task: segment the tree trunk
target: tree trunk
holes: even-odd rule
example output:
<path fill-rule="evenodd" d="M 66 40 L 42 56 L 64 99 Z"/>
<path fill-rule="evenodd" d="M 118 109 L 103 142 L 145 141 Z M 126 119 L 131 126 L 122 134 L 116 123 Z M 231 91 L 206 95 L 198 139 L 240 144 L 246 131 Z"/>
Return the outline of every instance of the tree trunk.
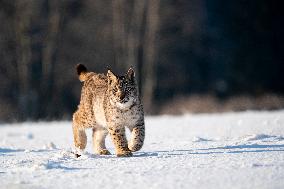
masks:
<path fill-rule="evenodd" d="M 149 0 L 147 3 L 145 33 L 143 51 L 143 63 L 144 61 L 142 73 L 143 71 L 143 81 L 142 92 L 143 102 L 145 107 L 145 111 L 148 113 L 153 113 L 154 111 L 153 102 L 154 94 L 154 90 L 156 86 L 156 65 L 155 60 L 156 62 L 157 46 L 156 39 L 159 26 L 159 5 L 160 1 L 158 0 Z"/>
<path fill-rule="evenodd" d="M 51 106 L 53 98 L 54 77 L 55 61 L 58 44 L 58 39 L 60 31 L 61 15 L 60 11 L 61 1 L 55 0 L 49 0 L 48 3 L 49 8 L 47 9 L 49 10 L 47 19 L 48 23 L 47 25 L 48 25 L 46 32 L 46 36 L 43 42 L 44 43 L 42 51 L 42 77 L 40 89 L 41 91 L 41 102 L 42 110 L 43 115 L 47 115 L 53 110 L 49 110 Z"/>
<path fill-rule="evenodd" d="M 133 12 L 131 16 L 131 21 L 127 39 L 127 60 L 126 65 L 128 68 L 132 66 L 137 70 L 139 69 L 138 64 L 138 55 L 139 49 L 141 45 L 141 36 L 142 30 L 143 18 L 145 10 L 145 0 L 135 0 L 134 3 Z M 139 82 L 140 78 L 137 78 L 139 75 L 138 76 L 136 73 L 136 78 Z"/>
<path fill-rule="evenodd" d="M 23 119 L 29 117 L 30 93 L 29 95 L 30 87 L 29 83 L 30 81 L 30 75 L 29 73 L 30 69 L 32 52 L 31 49 L 31 38 L 29 34 L 30 27 L 31 23 L 32 11 L 32 4 L 24 0 L 15 0 L 15 10 L 14 29 L 15 33 L 16 53 L 16 68 L 18 84 L 18 107 L 20 111 L 19 119 Z"/>
<path fill-rule="evenodd" d="M 125 11 L 124 7 L 125 3 L 124 0 L 116 0 L 112 1 L 112 27 L 113 36 L 114 54 L 115 58 L 113 59 L 115 60 L 114 64 L 117 70 L 125 65 L 126 58 L 125 56 L 126 42 L 126 38 L 125 17 Z"/>

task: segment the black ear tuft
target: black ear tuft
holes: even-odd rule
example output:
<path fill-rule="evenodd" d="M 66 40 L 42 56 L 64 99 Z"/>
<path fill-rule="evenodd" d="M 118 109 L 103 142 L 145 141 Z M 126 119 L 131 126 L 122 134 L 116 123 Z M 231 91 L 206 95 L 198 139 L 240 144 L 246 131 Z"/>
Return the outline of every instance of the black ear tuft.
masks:
<path fill-rule="evenodd" d="M 87 72 L 87 68 L 82 64 L 77 64 L 76 68 L 78 76 L 79 75 L 82 73 L 83 73 Z"/>
<path fill-rule="evenodd" d="M 129 79 L 132 81 L 134 81 L 135 73 L 133 68 L 131 66 L 128 70 L 126 75 L 128 78 Z"/>

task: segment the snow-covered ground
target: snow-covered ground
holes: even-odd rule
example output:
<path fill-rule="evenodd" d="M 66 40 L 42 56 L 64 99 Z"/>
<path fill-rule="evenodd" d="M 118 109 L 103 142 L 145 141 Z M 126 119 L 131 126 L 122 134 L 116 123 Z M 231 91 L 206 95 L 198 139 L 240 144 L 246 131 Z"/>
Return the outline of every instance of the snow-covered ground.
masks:
<path fill-rule="evenodd" d="M 273 112 L 252 112 L 217 114 L 209 114 L 174 116 L 146 117 L 146 139 L 145 144 L 141 151 L 134 153 L 134 157 L 126 158 L 118 158 L 114 155 L 106 156 L 93 155 L 91 140 L 91 131 L 88 132 L 88 145 L 85 154 L 79 158 L 75 158 L 70 152 L 72 147 L 72 137 L 71 122 L 55 122 L 29 123 L 6 125 L 0 125 L 0 188 L 84 188 L 159 188 L 163 189 L 170 188 L 280 188 L 284 188 L 284 111 L 277 111 Z M 108 137 L 107 146 L 113 154 L 114 148 Z"/>

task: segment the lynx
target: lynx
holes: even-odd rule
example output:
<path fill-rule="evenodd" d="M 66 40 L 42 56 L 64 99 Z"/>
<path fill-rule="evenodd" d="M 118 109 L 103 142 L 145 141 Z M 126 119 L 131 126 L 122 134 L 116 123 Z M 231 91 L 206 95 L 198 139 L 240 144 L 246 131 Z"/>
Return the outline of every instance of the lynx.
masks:
<path fill-rule="evenodd" d="M 81 64 L 77 64 L 77 72 L 80 80 L 83 84 L 80 102 L 78 109 L 73 115 L 73 129 L 74 141 L 76 149 L 83 150 L 85 149 L 87 140 L 85 129 L 92 128 L 93 147 L 96 154 L 105 155 L 109 155 L 110 153 L 106 148 L 105 143 L 105 139 L 108 133 L 109 133 L 113 143 L 114 143 L 116 155 L 119 157 L 125 157 L 132 156 L 132 153 L 141 149 L 143 145 L 145 136 L 144 114 L 142 104 L 139 96 L 137 84 L 136 83 L 134 70 L 130 67 L 125 75 L 120 76 L 115 75 L 109 68 L 106 75 L 92 72 L 88 72 L 86 67 Z M 125 132 L 125 126 L 131 131 L 131 138 L 128 143 Z"/>

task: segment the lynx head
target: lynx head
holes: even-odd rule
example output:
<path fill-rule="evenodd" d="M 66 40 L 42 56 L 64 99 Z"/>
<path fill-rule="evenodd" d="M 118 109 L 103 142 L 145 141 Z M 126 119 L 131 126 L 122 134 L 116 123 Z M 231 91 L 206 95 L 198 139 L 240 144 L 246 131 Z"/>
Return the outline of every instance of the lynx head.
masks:
<path fill-rule="evenodd" d="M 108 94 L 111 102 L 112 102 L 118 107 L 121 109 L 124 109 L 129 107 L 133 105 L 133 104 L 137 99 L 138 91 L 137 93 L 137 88 L 135 80 L 135 74 L 133 69 L 131 68 L 130 67 L 126 74 L 122 76 L 118 76 L 109 70 L 108 70 L 107 74 L 108 82 Z"/>

